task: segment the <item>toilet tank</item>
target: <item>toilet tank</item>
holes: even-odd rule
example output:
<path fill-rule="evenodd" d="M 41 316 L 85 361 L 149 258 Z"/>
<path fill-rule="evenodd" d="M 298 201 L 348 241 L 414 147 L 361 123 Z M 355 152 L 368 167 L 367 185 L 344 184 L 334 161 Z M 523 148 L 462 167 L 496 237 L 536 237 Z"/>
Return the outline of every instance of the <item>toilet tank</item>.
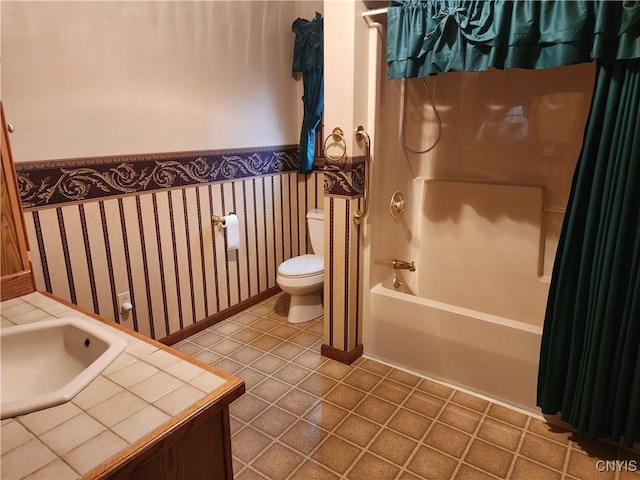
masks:
<path fill-rule="evenodd" d="M 307 218 L 307 225 L 313 253 L 317 255 L 324 255 L 324 212 L 320 209 L 313 209 L 308 211 L 306 218 Z"/>

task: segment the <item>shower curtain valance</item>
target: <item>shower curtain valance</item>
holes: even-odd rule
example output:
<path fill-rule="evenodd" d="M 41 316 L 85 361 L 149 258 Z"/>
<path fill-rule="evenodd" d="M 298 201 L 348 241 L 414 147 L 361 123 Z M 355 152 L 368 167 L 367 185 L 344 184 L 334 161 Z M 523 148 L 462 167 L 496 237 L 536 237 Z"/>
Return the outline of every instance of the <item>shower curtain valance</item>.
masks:
<path fill-rule="evenodd" d="M 640 1 L 579 1 L 523 0 L 519 1 L 447 0 L 392 0 L 388 12 L 387 47 L 388 79 L 420 77 L 451 71 L 484 71 L 491 67 L 500 69 L 513 68 L 538 69 L 587 62 L 598 59 L 605 63 L 618 59 L 640 58 Z"/>

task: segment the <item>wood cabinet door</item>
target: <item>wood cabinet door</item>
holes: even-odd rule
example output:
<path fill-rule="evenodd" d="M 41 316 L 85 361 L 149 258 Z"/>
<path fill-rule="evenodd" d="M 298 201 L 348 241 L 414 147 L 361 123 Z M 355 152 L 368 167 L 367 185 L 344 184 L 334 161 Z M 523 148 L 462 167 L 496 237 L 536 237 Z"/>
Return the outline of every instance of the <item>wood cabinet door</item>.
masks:
<path fill-rule="evenodd" d="M 2 126 L 1 147 L 1 154 L 2 168 L 0 182 L 0 191 L 1 241 L 2 245 L 1 252 L 1 279 L 0 300 L 5 300 L 29 293 L 35 290 L 30 264 L 28 258 L 28 244 L 20 200 L 16 175 L 9 142 L 7 126 L 1 101 L 0 110 Z"/>

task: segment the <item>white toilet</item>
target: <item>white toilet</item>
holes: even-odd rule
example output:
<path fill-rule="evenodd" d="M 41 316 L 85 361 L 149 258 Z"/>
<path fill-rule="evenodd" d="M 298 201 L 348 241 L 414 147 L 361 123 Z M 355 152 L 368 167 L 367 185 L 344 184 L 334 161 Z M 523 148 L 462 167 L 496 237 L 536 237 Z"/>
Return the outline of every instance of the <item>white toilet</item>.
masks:
<path fill-rule="evenodd" d="M 319 209 L 312 209 L 307 214 L 307 226 L 314 254 L 307 254 L 291 258 L 285 261 L 278 267 L 277 276 L 277 283 L 283 291 L 291 295 L 288 317 L 289 323 L 302 323 L 320 317 L 323 313 L 322 295 L 324 276 L 324 211 Z"/>

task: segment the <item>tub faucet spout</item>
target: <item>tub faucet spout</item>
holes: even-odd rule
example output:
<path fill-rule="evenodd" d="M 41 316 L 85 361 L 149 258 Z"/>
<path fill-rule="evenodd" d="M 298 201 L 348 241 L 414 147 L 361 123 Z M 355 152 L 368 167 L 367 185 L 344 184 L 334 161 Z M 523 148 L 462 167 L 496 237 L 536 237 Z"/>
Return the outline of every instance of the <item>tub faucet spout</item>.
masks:
<path fill-rule="evenodd" d="M 393 260 L 393 268 L 397 270 L 400 269 L 408 270 L 409 271 L 414 272 L 416 269 L 414 262 L 409 262 L 398 260 Z"/>

